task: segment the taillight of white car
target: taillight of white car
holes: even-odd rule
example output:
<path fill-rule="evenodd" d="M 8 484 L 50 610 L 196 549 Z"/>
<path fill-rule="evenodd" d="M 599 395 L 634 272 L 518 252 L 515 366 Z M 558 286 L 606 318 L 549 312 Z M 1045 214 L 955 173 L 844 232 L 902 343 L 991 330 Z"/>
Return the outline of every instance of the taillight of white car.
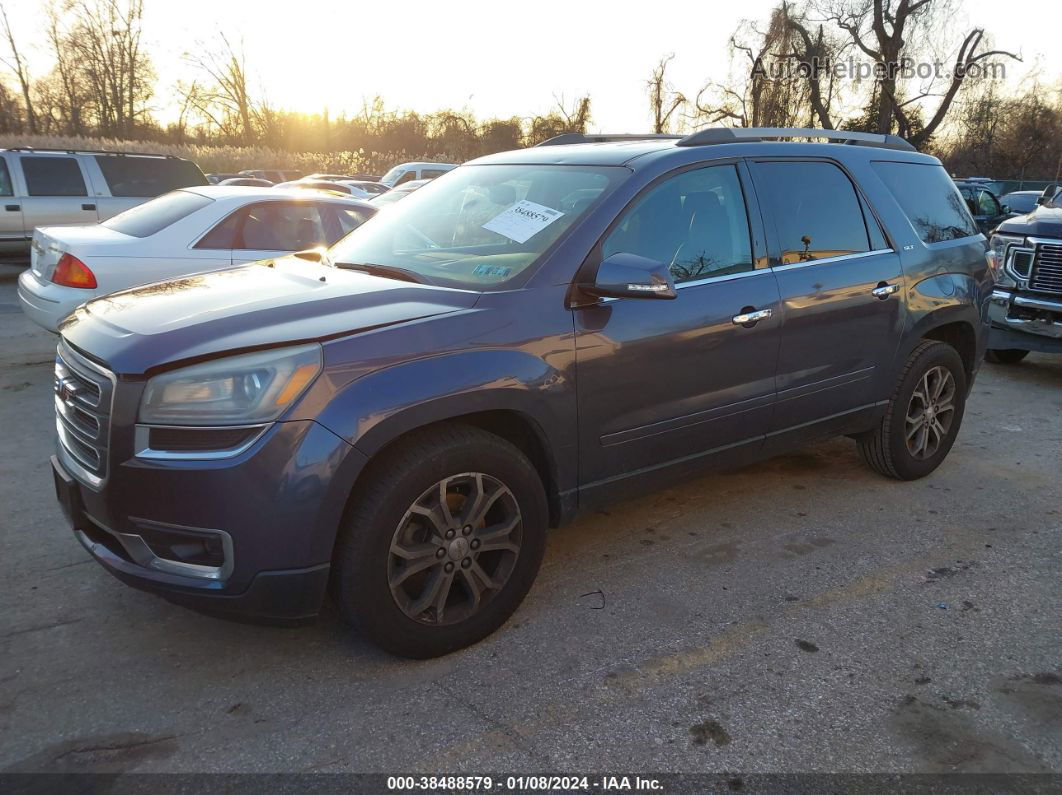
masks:
<path fill-rule="evenodd" d="M 98 286 L 94 273 L 81 260 L 69 253 L 64 253 L 59 260 L 51 277 L 53 283 L 63 286 L 75 288 L 94 289 Z"/>

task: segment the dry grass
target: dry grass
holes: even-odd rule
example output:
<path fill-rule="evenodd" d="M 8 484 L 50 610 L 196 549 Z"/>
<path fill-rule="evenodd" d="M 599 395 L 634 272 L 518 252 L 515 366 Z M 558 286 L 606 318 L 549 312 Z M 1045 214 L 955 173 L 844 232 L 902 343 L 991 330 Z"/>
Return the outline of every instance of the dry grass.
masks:
<path fill-rule="evenodd" d="M 443 157 L 401 152 L 378 153 L 361 150 L 333 152 L 289 152 L 260 147 L 245 147 L 190 144 L 179 145 L 152 142 L 83 137 L 12 135 L 0 135 L 0 148 L 27 147 L 76 150 L 81 149 L 101 149 L 174 155 L 192 160 L 205 172 L 233 172 L 254 168 L 276 168 L 296 170 L 306 173 L 319 172 L 349 173 L 362 172 L 382 174 L 394 164 L 410 161 L 460 162 Z"/>

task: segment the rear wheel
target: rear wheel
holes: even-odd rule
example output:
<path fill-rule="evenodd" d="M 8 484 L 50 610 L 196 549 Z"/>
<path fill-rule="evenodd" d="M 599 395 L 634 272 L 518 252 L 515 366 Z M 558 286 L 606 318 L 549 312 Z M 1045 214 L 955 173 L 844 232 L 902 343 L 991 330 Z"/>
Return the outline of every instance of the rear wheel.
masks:
<path fill-rule="evenodd" d="M 911 354 L 880 424 L 874 429 L 856 438 L 861 458 L 872 469 L 891 478 L 910 480 L 923 477 L 936 469 L 948 454 L 959 431 L 965 407 L 966 377 L 961 358 L 953 348 L 945 343 L 929 340 L 919 344 Z"/>
<path fill-rule="evenodd" d="M 519 449 L 498 437 L 474 427 L 455 425 L 430 430 L 404 441 L 382 455 L 355 494 L 337 545 L 332 594 L 343 616 L 377 644 L 397 655 L 422 658 L 441 655 L 478 641 L 498 628 L 519 606 L 537 574 L 544 549 L 548 512 L 544 489 L 536 470 Z"/>
<path fill-rule="evenodd" d="M 1026 358 L 1030 351 L 1019 349 L 991 349 L 986 352 L 986 360 L 992 363 L 1001 364 L 1015 364 L 1020 362 Z"/>

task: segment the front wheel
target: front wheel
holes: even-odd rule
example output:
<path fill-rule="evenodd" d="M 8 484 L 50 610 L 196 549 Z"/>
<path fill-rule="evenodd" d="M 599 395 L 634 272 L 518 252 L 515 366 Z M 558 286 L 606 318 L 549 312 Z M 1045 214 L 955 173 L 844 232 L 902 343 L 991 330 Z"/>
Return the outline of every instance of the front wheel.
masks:
<path fill-rule="evenodd" d="M 435 657 L 471 644 L 496 630 L 518 608 L 536 576 L 544 550 L 548 511 L 543 485 L 534 467 L 519 449 L 499 437 L 472 426 L 453 425 L 429 430 L 403 441 L 376 460 L 355 494 L 337 545 L 332 594 L 343 616 L 368 638 L 395 655 L 417 658 Z"/>
<path fill-rule="evenodd" d="M 942 342 L 927 340 L 920 343 L 911 353 L 881 422 L 877 427 L 856 438 L 860 456 L 870 468 L 886 476 L 903 480 L 912 480 L 926 476 L 937 468 L 951 449 L 959 430 L 964 412 L 967 382 L 962 360 L 954 348 Z"/>
<path fill-rule="evenodd" d="M 1030 351 L 1019 349 L 989 349 L 986 353 L 986 360 L 991 363 L 1002 364 L 1017 364 L 1026 358 Z"/>

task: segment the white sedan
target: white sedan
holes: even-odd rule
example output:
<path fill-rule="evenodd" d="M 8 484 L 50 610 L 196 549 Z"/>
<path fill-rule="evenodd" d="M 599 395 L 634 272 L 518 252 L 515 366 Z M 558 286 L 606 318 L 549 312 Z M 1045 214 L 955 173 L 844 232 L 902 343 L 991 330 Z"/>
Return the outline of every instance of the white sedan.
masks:
<path fill-rule="evenodd" d="M 219 270 L 292 252 L 333 244 L 378 211 L 372 204 L 350 198 L 289 189 L 216 186 L 199 186 L 174 191 L 128 210 L 99 224 L 36 228 L 31 245 L 31 267 L 20 275 L 18 292 L 23 311 L 32 320 L 52 332 L 79 305 L 91 299 L 134 286 L 171 279 L 195 273 Z"/>

